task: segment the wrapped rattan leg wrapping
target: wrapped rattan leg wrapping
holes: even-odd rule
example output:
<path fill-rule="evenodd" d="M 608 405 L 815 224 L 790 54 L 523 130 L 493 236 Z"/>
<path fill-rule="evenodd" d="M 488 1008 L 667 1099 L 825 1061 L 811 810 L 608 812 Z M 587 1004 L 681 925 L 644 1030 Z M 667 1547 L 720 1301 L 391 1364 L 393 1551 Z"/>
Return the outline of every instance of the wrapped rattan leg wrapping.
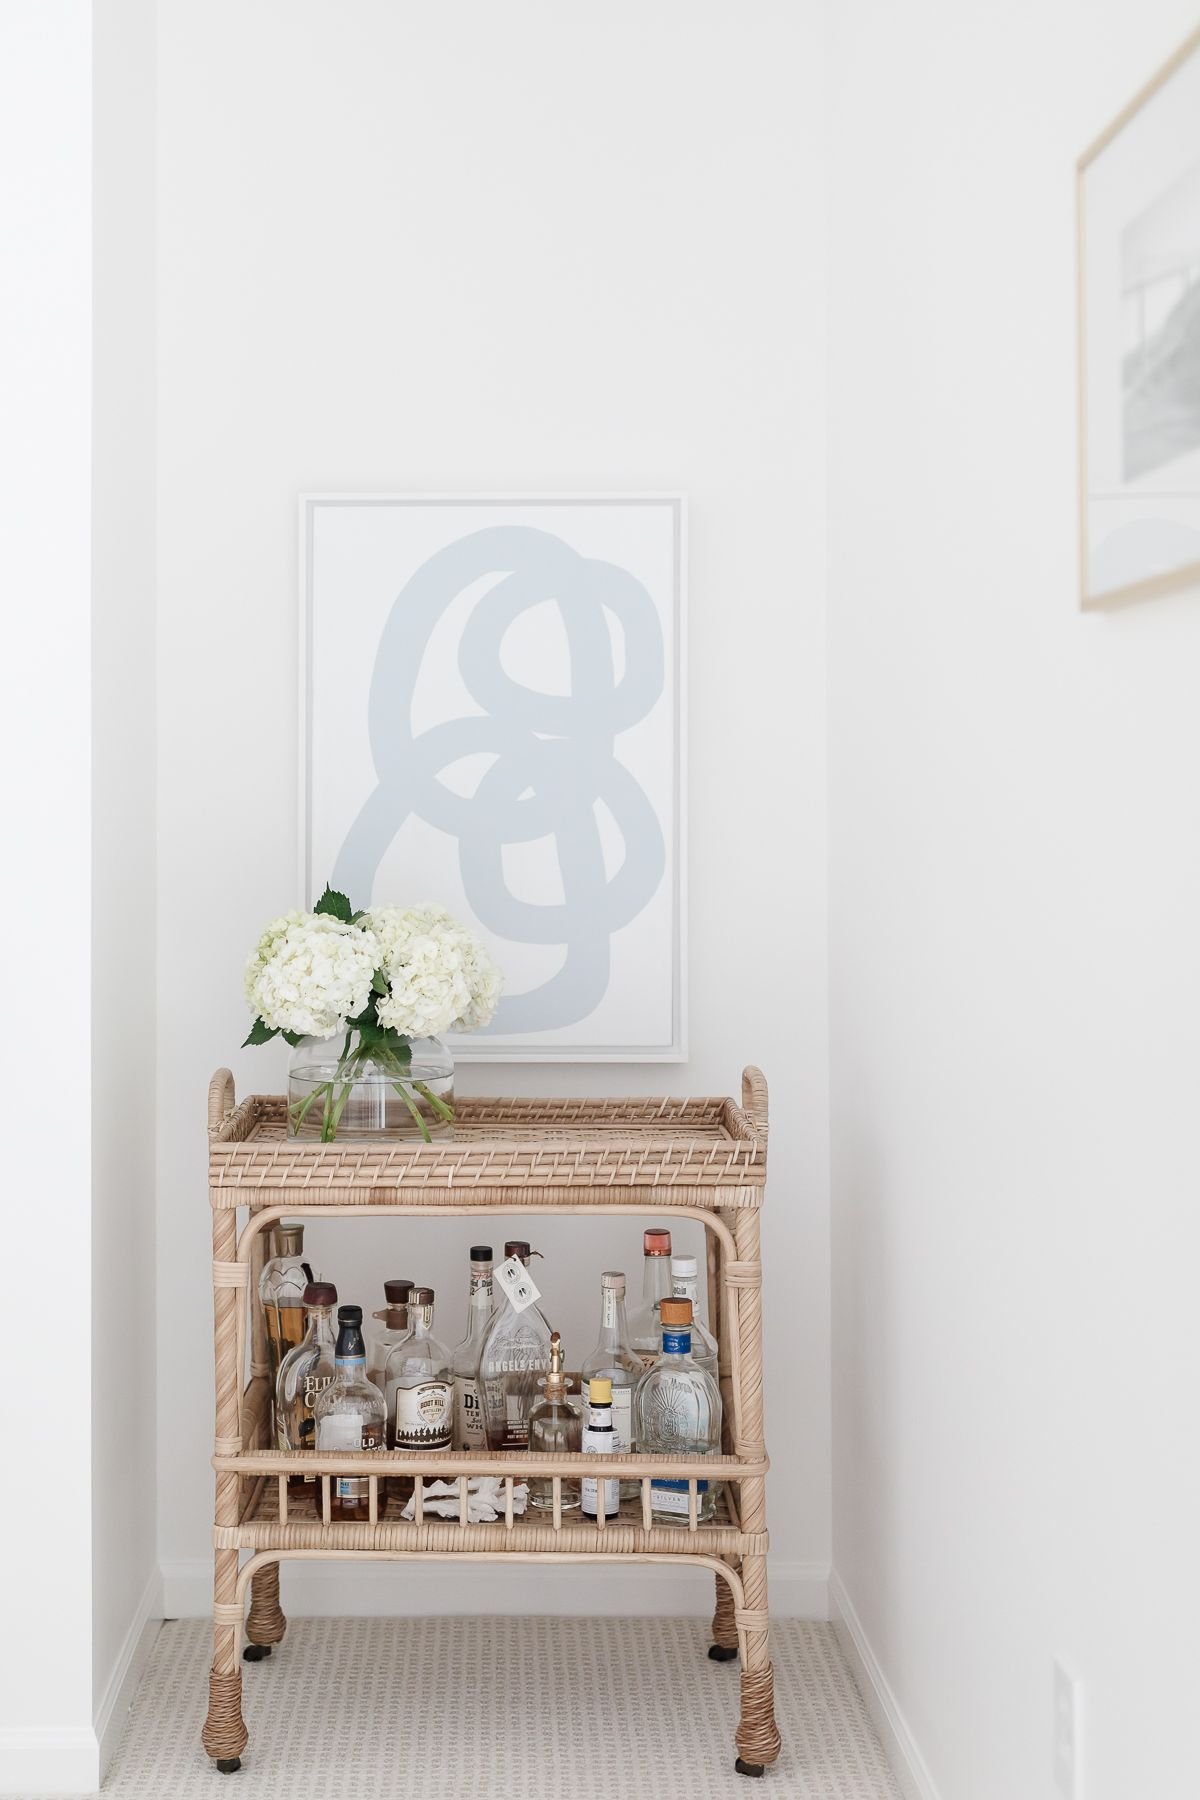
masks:
<path fill-rule="evenodd" d="M 287 1622 L 280 1606 L 280 1573 L 278 1561 L 263 1565 L 251 1580 L 251 1604 L 246 1623 L 246 1635 L 250 1643 L 262 1646 L 276 1645 L 284 1638 Z"/>
<path fill-rule="evenodd" d="M 712 1635 L 715 1644 L 722 1648 L 736 1650 L 738 1646 L 738 1633 L 736 1623 L 733 1590 L 729 1582 L 722 1576 L 715 1576 L 716 1603 L 712 1626 Z"/>
<path fill-rule="evenodd" d="M 202 1735 L 203 1746 L 211 1757 L 224 1760 L 239 1757 L 248 1742 L 248 1733 L 241 1713 L 241 1672 L 223 1673 L 212 1670 L 209 1679 L 209 1711 Z"/>
<path fill-rule="evenodd" d="M 741 1676 L 741 1717 L 735 1740 L 740 1757 L 747 1763 L 766 1765 L 775 1762 L 779 1755 L 781 1744 L 780 1735 L 775 1723 L 773 1700 L 773 1669 L 769 1663 L 760 1669 L 743 1669 Z"/>

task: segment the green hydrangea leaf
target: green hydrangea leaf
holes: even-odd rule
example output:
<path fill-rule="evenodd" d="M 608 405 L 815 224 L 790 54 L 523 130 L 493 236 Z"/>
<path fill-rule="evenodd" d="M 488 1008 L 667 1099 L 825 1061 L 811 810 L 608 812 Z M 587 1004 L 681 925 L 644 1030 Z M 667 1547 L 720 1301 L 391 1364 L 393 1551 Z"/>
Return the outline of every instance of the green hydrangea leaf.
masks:
<path fill-rule="evenodd" d="M 297 1047 L 303 1040 L 303 1034 L 287 1030 L 282 1030 L 281 1034 L 285 1041 L 293 1048 Z"/>
<path fill-rule="evenodd" d="M 330 915 L 345 923 L 352 923 L 354 914 L 349 898 L 327 886 L 314 909 L 316 915 L 325 914 Z"/>
<path fill-rule="evenodd" d="M 278 1028 L 269 1028 L 261 1018 L 257 1018 L 252 1026 L 249 1034 L 241 1047 L 264 1044 L 274 1038 L 278 1033 Z"/>

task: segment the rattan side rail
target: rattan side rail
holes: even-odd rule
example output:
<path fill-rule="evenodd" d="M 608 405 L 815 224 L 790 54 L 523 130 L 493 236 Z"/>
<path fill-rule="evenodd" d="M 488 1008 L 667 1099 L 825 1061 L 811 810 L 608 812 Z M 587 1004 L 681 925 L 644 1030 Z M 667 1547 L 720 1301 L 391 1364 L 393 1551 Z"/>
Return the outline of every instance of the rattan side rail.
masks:
<path fill-rule="evenodd" d="M 213 1657 L 203 1746 L 222 1772 L 236 1771 L 249 1738 L 242 1714 L 241 1633 L 249 1663 L 268 1656 L 287 1630 L 278 1599 L 281 1559 L 586 1562 L 620 1559 L 707 1567 L 717 1578 L 711 1659 L 741 1659 L 741 1717 L 735 1736 L 738 1771 L 759 1776 L 779 1756 L 768 1633 L 759 1212 L 766 1181 L 767 1091 L 758 1069 L 743 1074 L 741 1105 L 728 1098 L 576 1100 L 463 1099 L 457 1102 L 453 1134 L 432 1144 L 389 1138 L 340 1145 L 288 1140 L 284 1099 L 253 1095 L 237 1104 L 231 1072 L 219 1070 L 209 1088 L 209 1186 L 212 1211 L 216 1381 Z M 442 1454 L 282 1452 L 271 1446 L 265 1319 L 256 1295 L 269 1228 L 281 1217 L 407 1215 L 429 1213 L 665 1214 L 697 1220 L 705 1227 L 711 1327 L 718 1340 L 725 1424 L 720 1458 L 544 1456 L 532 1453 L 447 1452 Z M 441 1518 L 425 1510 L 426 1481 L 466 1482 L 477 1474 L 501 1477 L 505 1512 L 491 1524 Z M 638 1482 L 640 1492 L 607 1521 L 561 1511 L 561 1484 L 592 1468 Z M 349 1524 L 330 1519 L 330 1481 L 340 1473 L 369 1476 L 369 1520 Z M 677 1527 L 653 1521 L 650 1496 L 653 1477 L 688 1482 L 688 1517 Z M 531 1472 L 550 1476 L 554 1503 L 541 1518 L 513 1512 L 513 1483 Z M 406 1520 L 389 1492 L 388 1476 L 408 1477 L 414 1516 Z M 697 1482 L 717 1483 L 716 1515 L 699 1520 Z"/>

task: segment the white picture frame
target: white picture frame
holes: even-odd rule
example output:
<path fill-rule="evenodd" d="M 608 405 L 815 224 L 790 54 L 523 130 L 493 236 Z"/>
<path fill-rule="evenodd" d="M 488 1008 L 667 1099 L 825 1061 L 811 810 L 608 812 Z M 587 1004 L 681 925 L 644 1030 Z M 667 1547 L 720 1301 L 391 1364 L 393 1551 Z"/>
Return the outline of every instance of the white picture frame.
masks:
<path fill-rule="evenodd" d="M 1160 595 L 1200 583 L 1200 34 L 1197 28 L 1081 157 L 1076 170 L 1078 339 L 1080 603 L 1085 609 Z"/>
<path fill-rule="evenodd" d="M 480 931 L 505 971 L 509 998 L 488 1032 L 448 1038 L 458 1061 L 676 1062 L 687 1056 L 686 833 L 686 502 L 682 494 L 475 495 L 312 492 L 300 496 L 299 713 L 299 886 L 307 906 L 330 878 L 357 905 L 437 901 Z M 571 942 L 515 942 L 503 930 L 513 919 L 519 932 L 563 930 Z M 584 1015 L 547 1025 L 555 1010 L 574 1013 L 595 997 Z M 525 765 L 546 778 L 516 791 Z M 499 820 L 508 820 L 518 838 L 501 841 Z M 431 748 L 450 759 L 434 769 Z M 556 828 L 532 836 L 540 820 Z M 600 944 L 609 915 L 618 921 Z"/>

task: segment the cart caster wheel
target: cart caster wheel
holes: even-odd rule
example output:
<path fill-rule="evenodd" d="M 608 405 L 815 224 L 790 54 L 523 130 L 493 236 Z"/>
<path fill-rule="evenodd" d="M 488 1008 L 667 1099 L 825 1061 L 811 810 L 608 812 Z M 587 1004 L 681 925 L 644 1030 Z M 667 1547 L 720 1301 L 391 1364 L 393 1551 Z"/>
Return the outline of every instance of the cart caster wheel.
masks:
<path fill-rule="evenodd" d="M 231 1774 L 241 1769 L 241 1761 L 239 1757 L 216 1759 L 216 1769 L 223 1774 Z"/>
<path fill-rule="evenodd" d="M 737 1647 L 728 1647 L 713 1643 L 708 1650 L 708 1658 L 716 1662 L 728 1662 L 736 1659 L 738 1655 Z"/>
<path fill-rule="evenodd" d="M 735 1762 L 735 1771 L 742 1775 L 750 1777 L 763 1777 L 765 1773 L 765 1765 L 749 1763 L 738 1757 Z"/>
<path fill-rule="evenodd" d="M 251 1643 L 246 1646 L 242 1654 L 245 1661 L 253 1663 L 263 1660 L 271 1655 L 271 1645 L 260 1645 Z"/>

